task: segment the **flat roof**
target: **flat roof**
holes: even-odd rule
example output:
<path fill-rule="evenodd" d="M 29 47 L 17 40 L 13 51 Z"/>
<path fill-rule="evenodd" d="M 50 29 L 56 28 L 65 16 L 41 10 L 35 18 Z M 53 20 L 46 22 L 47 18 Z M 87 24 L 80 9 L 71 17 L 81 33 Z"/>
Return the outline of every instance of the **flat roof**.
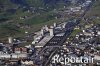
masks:
<path fill-rule="evenodd" d="M 56 34 L 55 36 L 64 36 L 65 33 L 58 33 L 60 34 Z"/>
<path fill-rule="evenodd" d="M 36 47 L 42 47 L 54 36 L 45 36 L 39 43 L 34 46 Z"/>

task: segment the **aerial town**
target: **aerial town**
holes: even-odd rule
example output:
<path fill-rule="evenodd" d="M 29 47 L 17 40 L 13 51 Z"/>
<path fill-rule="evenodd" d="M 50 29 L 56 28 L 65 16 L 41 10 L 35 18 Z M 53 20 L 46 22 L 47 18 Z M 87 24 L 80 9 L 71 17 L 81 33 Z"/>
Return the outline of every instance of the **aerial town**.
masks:
<path fill-rule="evenodd" d="M 20 38 L 16 38 L 12 36 L 8 36 L 6 42 L 1 42 L 1 39 L 0 42 L 0 66 L 100 66 L 100 19 L 100 15 L 95 15 L 90 17 L 86 17 L 87 12 L 89 12 L 94 4 L 96 2 L 100 2 L 99 0 L 86 0 L 80 4 L 79 3 L 74 6 L 70 6 L 68 7 L 64 6 L 63 9 L 59 10 L 54 9 L 53 12 L 56 12 L 62 16 L 64 17 L 62 17 L 58 16 L 54 18 L 57 20 L 61 19 L 63 21 L 58 23 L 57 22 L 53 22 L 53 23 L 49 25 L 47 24 L 43 24 L 43 26 L 38 30 L 33 33 L 29 34 L 29 32 L 25 30 L 25 34 L 24 38 L 26 39 Z M 29 16 L 26 16 L 22 17 L 18 17 L 22 20 L 29 18 L 27 17 Z M 68 0 L 71 1 L 73 3 L 75 3 L 80 0 Z M 70 17 L 65 20 L 66 17 L 64 16 L 69 15 Z M 95 23 L 95 20 L 98 19 L 99 21 L 98 23 Z M 28 38 L 30 43 L 27 44 L 28 40 L 27 40 Z M 31 29 L 31 27 L 27 26 L 26 27 Z M 75 60 L 75 61 L 72 59 L 73 57 Z M 81 60 L 78 59 L 81 58 Z M 20 27 L 23 28 L 25 27 Z M 77 60 L 75 59 L 78 58 Z M 87 58 L 87 62 L 86 60 Z M 72 60 L 69 60 L 70 59 Z"/>

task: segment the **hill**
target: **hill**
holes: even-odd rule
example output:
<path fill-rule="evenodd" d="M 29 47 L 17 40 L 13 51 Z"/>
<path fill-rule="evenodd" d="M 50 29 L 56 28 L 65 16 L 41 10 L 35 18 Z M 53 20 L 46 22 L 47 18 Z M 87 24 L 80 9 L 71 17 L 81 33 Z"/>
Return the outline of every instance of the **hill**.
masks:
<path fill-rule="evenodd" d="M 60 17 L 59 16 L 61 15 L 54 13 L 53 9 L 58 9 L 64 7 L 62 6 L 67 6 L 71 3 L 69 1 L 65 0 L 0 0 L 0 40 L 4 38 L 7 38 L 9 36 L 17 37 L 25 35 L 25 31 L 29 31 L 30 33 L 36 31 L 40 28 L 45 24 L 52 24 L 54 22 L 60 22 L 60 19 L 55 19 L 56 16 Z"/>

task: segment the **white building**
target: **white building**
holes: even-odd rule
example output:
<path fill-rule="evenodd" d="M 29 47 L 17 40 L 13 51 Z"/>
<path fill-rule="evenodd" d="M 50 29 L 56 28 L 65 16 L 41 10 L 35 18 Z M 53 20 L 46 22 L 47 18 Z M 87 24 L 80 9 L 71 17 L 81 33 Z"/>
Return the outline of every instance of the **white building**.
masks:
<path fill-rule="evenodd" d="M 54 30 L 55 29 L 51 28 L 49 29 L 50 35 L 50 36 L 54 36 Z"/>
<path fill-rule="evenodd" d="M 8 43 L 11 43 L 9 44 L 13 43 L 13 41 L 12 37 L 8 37 Z"/>
<path fill-rule="evenodd" d="M 8 59 L 13 58 L 14 59 L 23 58 L 27 58 L 29 56 L 25 53 L 14 53 L 10 54 L 0 54 L 0 59 Z"/>

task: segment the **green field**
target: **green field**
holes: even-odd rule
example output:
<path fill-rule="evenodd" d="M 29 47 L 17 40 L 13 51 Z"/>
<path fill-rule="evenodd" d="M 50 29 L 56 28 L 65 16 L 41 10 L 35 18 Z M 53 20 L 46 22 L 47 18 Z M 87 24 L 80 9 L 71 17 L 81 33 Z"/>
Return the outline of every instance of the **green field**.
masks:
<path fill-rule="evenodd" d="M 81 32 L 81 29 L 77 29 L 73 30 L 73 31 L 70 36 L 74 37 L 79 33 Z"/>
<path fill-rule="evenodd" d="M 35 11 L 37 12 L 33 13 L 29 11 L 24 9 L 25 6 L 23 7 L 16 4 L 12 3 L 8 0 L 0 0 L 0 6 L 3 6 L 1 7 L 0 8 L 0 40 L 4 39 L 5 40 L 6 40 L 8 36 L 17 37 L 21 37 L 25 36 L 25 31 L 29 31 L 29 33 L 33 33 L 35 31 L 40 30 L 40 28 L 47 24 L 48 25 L 52 25 L 54 22 L 59 23 L 63 21 L 61 20 L 63 19 L 56 19 L 54 18 L 58 15 L 52 11 L 54 10 L 50 8 L 51 9 L 42 10 L 44 9 L 37 10 Z M 28 6 L 31 6 L 37 8 L 35 9 L 41 8 L 39 7 L 45 8 L 45 6 L 43 4 L 42 0 L 24 0 L 27 2 Z M 13 13 L 8 11 L 8 10 L 12 10 L 10 9 L 15 9 L 17 10 Z M 57 5 L 57 9 L 63 5 L 61 3 L 58 7 Z M 19 19 L 24 17 L 26 16 L 28 18 L 23 19 Z M 25 27 L 28 25 L 30 28 Z M 62 20 L 65 21 L 67 20 L 67 17 L 65 20 Z"/>
<path fill-rule="evenodd" d="M 96 16 L 100 16 L 100 0 L 99 0 L 95 2 L 94 3 L 92 7 L 85 16 L 87 17 Z"/>
<path fill-rule="evenodd" d="M 47 10 L 42 9 L 38 10 L 37 8 L 45 8 L 45 6 L 43 4 L 42 0 L 25 0 L 29 6 L 32 6 L 36 8 L 37 9 L 35 13 L 30 12 L 30 10 L 28 13 L 28 10 L 24 10 L 24 7 L 19 7 L 19 5 L 11 3 L 9 0 L 0 0 L 0 5 L 3 5 L 3 9 L 1 6 L 0 9 L 0 40 L 4 38 L 8 39 L 7 38 L 7 36 L 14 36 L 19 37 L 19 36 L 21 37 L 25 35 L 25 31 L 29 31 L 29 33 L 33 33 L 35 31 L 40 30 L 40 28 L 47 24 L 48 25 L 52 25 L 54 22 L 59 23 L 60 23 L 67 20 L 70 17 L 65 17 L 65 19 L 64 20 L 57 18 L 59 19 L 55 19 L 56 16 L 60 14 L 55 13 L 53 10 L 54 9 L 49 8 L 51 9 L 45 9 Z M 99 4 L 100 6 L 100 1 L 96 2 L 95 1 L 95 5 L 94 3 L 93 6 L 89 12 L 88 10 L 88 13 L 84 16 L 89 17 L 95 15 L 100 15 L 100 8 Z M 64 4 L 62 3 L 60 4 L 57 6 L 56 5 L 56 9 L 64 9 L 62 8 Z M 6 11 L 10 9 L 16 9 L 15 13 L 13 13 L 8 11 Z M 100 24 L 99 19 L 96 19 L 94 21 L 97 25 L 99 22 Z M 72 34 L 73 37 L 78 31 L 74 32 Z M 26 16 L 28 18 L 23 19 L 19 19 L 22 18 Z M 25 27 L 28 25 L 30 28 Z"/>
<path fill-rule="evenodd" d="M 87 18 L 89 18 L 94 17 L 92 23 L 96 25 L 99 24 L 100 24 L 100 0 L 99 0 L 95 2 L 92 7 L 87 13 L 85 16 Z"/>

